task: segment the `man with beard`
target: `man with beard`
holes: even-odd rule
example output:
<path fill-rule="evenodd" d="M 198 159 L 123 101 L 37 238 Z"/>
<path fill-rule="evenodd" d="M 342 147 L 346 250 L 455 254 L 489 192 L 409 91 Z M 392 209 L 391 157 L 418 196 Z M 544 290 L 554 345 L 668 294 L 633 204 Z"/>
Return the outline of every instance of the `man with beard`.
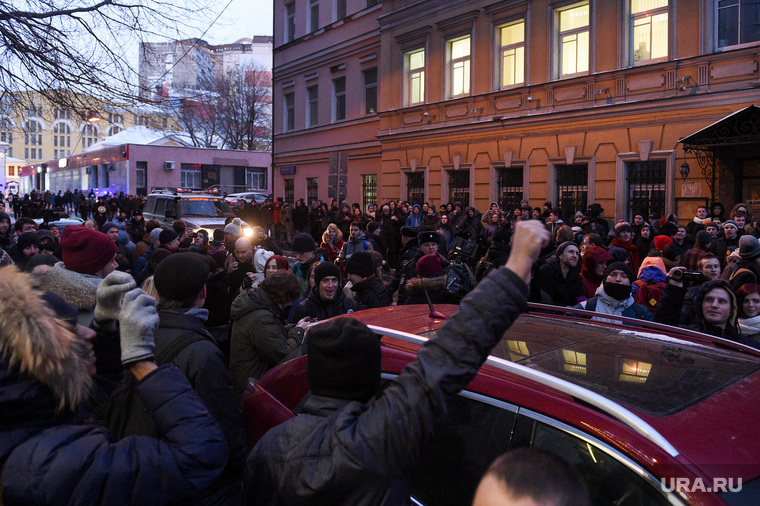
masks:
<path fill-rule="evenodd" d="M 229 285 L 229 292 L 228 301 L 230 305 L 239 294 L 242 283 L 247 274 L 255 271 L 253 262 L 254 254 L 252 243 L 248 238 L 242 237 L 236 241 L 233 254 L 228 263 Z"/>
<path fill-rule="evenodd" d="M 540 267 L 539 274 L 541 290 L 551 298 L 553 304 L 560 306 L 573 306 L 585 298 L 583 287 L 583 281 L 580 276 L 578 268 L 579 252 L 578 246 L 573 241 L 565 241 L 557 249 L 556 254 Z"/>
<path fill-rule="evenodd" d="M 738 247 L 739 243 L 738 230 L 738 224 L 732 220 L 728 220 L 723 223 L 723 229 L 724 235 L 713 242 L 710 250 L 720 261 L 723 268 L 726 266 L 726 251 L 730 248 L 734 249 Z"/>
<path fill-rule="evenodd" d="M 336 264 L 329 262 L 323 262 L 315 268 L 314 274 L 315 280 L 315 286 L 311 291 L 306 299 L 297 306 L 294 312 L 294 319 L 299 322 L 305 317 L 311 317 L 322 321 L 338 315 L 349 313 L 359 309 L 355 301 L 345 296 L 342 290 L 340 271 Z"/>
<path fill-rule="evenodd" d="M 617 321 L 608 317 L 616 315 L 652 321 L 653 316 L 644 306 L 635 303 L 631 294 L 632 284 L 635 280 L 633 273 L 628 265 L 622 262 L 614 262 L 609 264 L 604 274 L 602 285 L 597 289 L 596 296 L 575 306 L 576 309 L 583 309 L 602 314 L 591 318 L 593 320 L 615 323 Z"/>

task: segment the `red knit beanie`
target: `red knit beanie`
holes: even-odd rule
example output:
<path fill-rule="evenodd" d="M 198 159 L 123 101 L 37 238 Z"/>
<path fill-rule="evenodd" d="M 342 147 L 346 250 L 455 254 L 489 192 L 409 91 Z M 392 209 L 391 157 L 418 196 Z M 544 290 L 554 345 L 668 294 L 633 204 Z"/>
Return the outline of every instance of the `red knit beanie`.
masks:
<path fill-rule="evenodd" d="M 64 230 L 60 242 L 63 261 L 66 269 L 83 274 L 95 274 L 112 260 L 117 252 L 117 247 L 113 240 L 106 234 L 83 226 L 67 226 Z"/>
<path fill-rule="evenodd" d="M 673 242 L 671 237 L 663 235 L 659 235 L 654 238 L 654 243 L 655 249 L 662 252 L 667 245 Z"/>
<path fill-rule="evenodd" d="M 424 278 L 437 276 L 441 274 L 443 269 L 440 258 L 435 254 L 423 255 L 417 262 L 416 267 L 419 275 Z"/>

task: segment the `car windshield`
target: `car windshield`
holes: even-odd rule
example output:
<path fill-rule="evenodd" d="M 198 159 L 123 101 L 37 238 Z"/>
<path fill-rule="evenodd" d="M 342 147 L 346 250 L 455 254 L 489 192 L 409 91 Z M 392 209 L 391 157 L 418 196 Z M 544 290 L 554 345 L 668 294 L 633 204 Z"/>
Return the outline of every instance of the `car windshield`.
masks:
<path fill-rule="evenodd" d="M 221 199 L 214 199 L 199 197 L 189 197 L 180 200 L 181 210 L 182 216 L 192 215 L 201 216 L 208 216 L 225 217 L 234 215 L 228 203 Z"/>
<path fill-rule="evenodd" d="M 653 415 L 665 415 L 677 412 L 760 370 L 760 361 L 707 346 L 687 343 L 663 335 L 582 323 L 569 325 L 566 321 L 522 315 L 520 324 L 512 327 L 492 351 L 492 355 L 537 369 L 591 390 L 622 404 Z M 435 330 L 421 334 L 429 338 L 435 336 Z M 620 345 L 625 338 L 625 346 Z"/>

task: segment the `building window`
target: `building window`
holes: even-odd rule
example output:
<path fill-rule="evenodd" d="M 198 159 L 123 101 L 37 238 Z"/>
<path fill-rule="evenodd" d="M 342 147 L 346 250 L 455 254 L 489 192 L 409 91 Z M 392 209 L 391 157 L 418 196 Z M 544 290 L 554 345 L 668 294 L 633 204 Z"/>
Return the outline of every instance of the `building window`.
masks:
<path fill-rule="evenodd" d="M 631 0 L 632 43 L 633 61 L 637 62 L 668 57 L 668 0 Z"/>
<path fill-rule="evenodd" d="M 503 88 L 523 83 L 524 79 L 525 55 L 525 24 L 523 19 L 515 22 L 499 27 L 500 53 L 500 87 Z"/>
<path fill-rule="evenodd" d="M 318 195 L 318 178 L 307 178 L 306 181 L 307 201 L 310 205 L 311 203 L 319 200 Z"/>
<path fill-rule="evenodd" d="M 136 191 L 137 195 L 142 196 L 147 196 L 147 162 L 143 161 L 136 162 L 135 175 L 135 183 Z"/>
<path fill-rule="evenodd" d="M 337 79 L 333 80 L 333 96 L 334 94 L 333 115 L 334 121 L 338 121 L 345 120 L 346 116 L 346 81 L 345 76 Z"/>
<path fill-rule="evenodd" d="M 412 105 L 423 102 L 425 97 L 425 49 L 420 49 L 405 53 L 405 66 L 407 70 L 406 89 L 407 87 L 407 105 Z"/>
<path fill-rule="evenodd" d="M 447 42 L 449 58 L 450 97 L 456 97 L 470 93 L 470 76 L 471 40 L 469 35 L 461 38 L 451 40 Z"/>
<path fill-rule="evenodd" d="M 449 183 L 449 201 L 453 202 L 460 201 L 464 206 L 468 206 L 470 201 L 470 170 L 458 170 L 448 171 Z"/>
<path fill-rule="evenodd" d="M 565 222 L 572 223 L 574 215 L 576 211 L 584 211 L 587 209 L 588 191 L 588 164 L 575 164 L 571 165 L 555 165 L 556 174 L 557 194 L 555 200 L 564 213 L 562 218 Z"/>
<path fill-rule="evenodd" d="M 181 179 L 180 184 L 182 188 L 195 188 L 199 189 L 202 188 L 202 177 L 200 168 L 196 168 L 198 165 L 188 164 L 182 164 L 180 172 Z"/>
<path fill-rule="evenodd" d="M 87 124 L 83 127 L 82 132 L 81 143 L 83 148 L 86 148 L 98 141 L 97 137 L 98 133 L 97 128 L 91 124 Z"/>
<path fill-rule="evenodd" d="M 309 24 L 310 32 L 316 32 L 319 28 L 319 0 L 310 0 L 308 12 L 309 16 Z"/>
<path fill-rule="evenodd" d="M 26 107 L 25 108 L 25 117 L 40 117 L 43 115 L 43 111 L 41 106 L 28 106 Z"/>
<path fill-rule="evenodd" d="M 627 207 L 628 219 L 630 220 L 637 214 L 647 217 L 652 212 L 665 213 L 666 195 L 666 160 L 654 160 L 645 162 L 640 161 L 626 162 L 627 176 L 627 194 L 628 202 Z"/>
<path fill-rule="evenodd" d="M 295 183 L 294 179 L 284 179 L 284 201 L 292 206 L 296 205 L 295 204 Z"/>
<path fill-rule="evenodd" d="M 717 4 L 718 12 L 718 48 L 760 41 L 760 4 L 755 0 L 718 0 Z"/>
<path fill-rule="evenodd" d="M 336 21 L 345 18 L 347 14 L 346 0 L 335 0 L 336 17 Z"/>
<path fill-rule="evenodd" d="M 377 175 L 371 174 L 362 176 L 362 203 L 364 211 L 368 209 L 369 204 L 377 204 Z"/>
<path fill-rule="evenodd" d="M 518 207 L 523 197 L 523 171 L 522 167 L 507 167 L 503 168 L 499 168 L 497 172 L 498 176 L 497 185 L 497 200 L 502 210 L 506 212 Z"/>
<path fill-rule="evenodd" d="M 295 39 L 295 1 L 285 5 L 286 16 L 285 17 L 285 42 L 289 42 Z"/>
<path fill-rule="evenodd" d="M 0 115 L 7 116 L 12 116 L 13 114 L 13 104 L 9 102 L 5 101 L 1 101 L 3 102 L 0 102 Z"/>
<path fill-rule="evenodd" d="M 53 128 L 53 134 L 54 146 L 63 148 L 66 147 L 71 147 L 71 128 L 68 124 L 64 123 L 56 123 Z M 61 150 L 62 156 L 65 151 Z"/>
<path fill-rule="evenodd" d="M 307 126 L 309 127 L 318 126 L 318 86 L 312 86 L 307 88 Z"/>
<path fill-rule="evenodd" d="M 364 89 L 365 114 L 375 114 L 377 111 L 377 69 L 375 68 L 363 71 Z"/>
<path fill-rule="evenodd" d="M 284 121 L 285 131 L 290 131 L 294 130 L 294 120 L 295 102 L 295 98 L 294 93 L 286 93 L 284 96 L 284 102 L 285 106 L 284 111 Z"/>
<path fill-rule="evenodd" d="M 250 167 L 246 169 L 246 186 L 247 186 L 254 190 L 267 190 L 267 173 L 266 168 L 256 167 Z"/>
<path fill-rule="evenodd" d="M 9 165 L 8 168 L 8 176 L 15 176 L 15 166 Z"/>
<path fill-rule="evenodd" d="M 425 200 L 425 184 L 424 171 L 412 172 L 407 173 L 407 200 L 412 204 L 423 204 Z"/>
<path fill-rule="evenodd" d="M 590 33 L 589 28 L 589 2 L 583 2 L 557 10 L 559 21 L 559 32 L 558 36 L 560 75 L 562 77 L 584 72 L 588 72 L 589 68 Z"/>
<path fill-rule="evenodd" d="M 379 0 L 366 0 L 366 7 L 370 7 L 376 5 L 381 1 Z"/>

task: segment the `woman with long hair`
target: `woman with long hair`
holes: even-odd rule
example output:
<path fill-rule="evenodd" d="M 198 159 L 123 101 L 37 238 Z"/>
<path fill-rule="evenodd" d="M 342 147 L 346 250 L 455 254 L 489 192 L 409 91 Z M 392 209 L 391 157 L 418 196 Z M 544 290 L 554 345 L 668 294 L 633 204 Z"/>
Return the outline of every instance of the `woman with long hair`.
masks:
<path fill-rule="evenodd" d="M 330 223 L 322 235 L 322 241 L 320 247 L 326 251 L 328 256 L 327 261 L 334 262 L 340 252 L 345 241 L 343 239 L 343 234 L 336 224 Z"/>

